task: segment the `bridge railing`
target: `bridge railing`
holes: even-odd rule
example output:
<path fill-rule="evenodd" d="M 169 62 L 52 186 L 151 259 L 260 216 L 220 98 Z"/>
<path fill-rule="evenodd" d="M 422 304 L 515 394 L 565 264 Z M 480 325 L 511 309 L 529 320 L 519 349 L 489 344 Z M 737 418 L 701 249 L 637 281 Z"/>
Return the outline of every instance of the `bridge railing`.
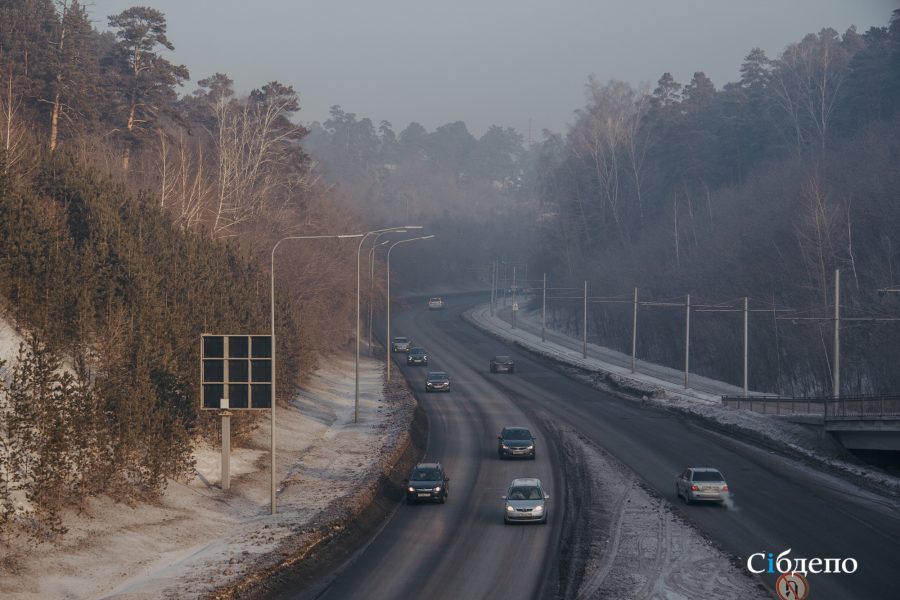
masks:
<path fill-rule="evenodd" d="M 840 398 L 812 397 L 740 396 L 722 396 L 722 404 L 727 407 L 774 415 L 809 414 L 822 415 L 825 420 L 877 420 L 900 417 L 900 394 L 882 394 L 878 395 L 867 395 L 845 396 Z"/>

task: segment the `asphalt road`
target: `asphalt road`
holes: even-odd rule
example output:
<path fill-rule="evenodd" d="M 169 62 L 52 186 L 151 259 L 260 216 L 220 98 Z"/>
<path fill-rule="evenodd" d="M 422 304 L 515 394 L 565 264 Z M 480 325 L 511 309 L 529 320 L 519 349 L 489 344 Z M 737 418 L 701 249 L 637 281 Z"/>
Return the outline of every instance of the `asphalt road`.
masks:
<path fill-rule="evenodd" d="M 648 485 L 669 500 L 682 514 L 726 550 L 743 559 L 756 552 L 779 554 L 788 549 L 792 558 L 854 558 L 859 566 L 856 574 L 810 574 L 811 599 L 900 598 L 900 578 L 896 570 L 900 553 L 900 512 L 894 500 L 876 495 L 778 454 L 721 435 L 682 415 L 639 403 L 615 398 L 562 375 L 543 361 L 491 338 L 463 321 L 459 314 L 477 301 L 475 297 L 453 297 L 444 311 L 427 311 L 424 300 L 392 314 L 393 335 L 406 335 L 429 351 L 430 367 L 402 367 L 416 390 L 429 419 L 428 460 L 441 460 L 451 479 L 447 505 L 401 505 L 380 533 L 349 563 L 329 578 L 330 585 L 315 597 L 334 598 L 542 598 L 552 594 L 558 572 L 561 540 L 561 512 L 567 490 L 579 485 L 579 481 L 566 481 L 544 422 L 547 418 L 586 436 L 628 465 Z M 503 526 L 501 497 L 512 478 L 523 476 L 540 477 L 551 495 L 549 525 Z M 687 466 L 715 466 L 724 473 L 735 497 L 733 507 L 683 505 L 674 495 L 674 475 Z M 538 433 L 537 461 L 498 461 L 495 437 L 503 425 L 526 425 Z M 425 371 L 447 370 L 454 388 L 447 394 L 422 393 Z M 516 375 L 492 375 L 487 372 L 488 358 L 497 353 L 511 354 L 516 360 Z M 775 575 L 762 574 L 764 584 L 774 586 Z"/>

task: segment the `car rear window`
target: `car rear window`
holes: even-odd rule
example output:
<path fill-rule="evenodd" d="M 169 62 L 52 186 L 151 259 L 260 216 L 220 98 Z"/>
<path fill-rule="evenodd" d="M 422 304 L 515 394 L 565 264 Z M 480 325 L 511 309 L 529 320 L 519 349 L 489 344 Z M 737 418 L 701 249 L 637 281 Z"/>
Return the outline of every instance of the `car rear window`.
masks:
<path fill-rule="evenodd" d="M 721 474 L 717 471 L 695 471 L 693 474 L 693 481 L 725 481 Z"/>
<path fill-rule="evenodd" d="M 496 362 L 510 362 L 510 357 L 506 356 L 498 356 L 494 358 Z"/>

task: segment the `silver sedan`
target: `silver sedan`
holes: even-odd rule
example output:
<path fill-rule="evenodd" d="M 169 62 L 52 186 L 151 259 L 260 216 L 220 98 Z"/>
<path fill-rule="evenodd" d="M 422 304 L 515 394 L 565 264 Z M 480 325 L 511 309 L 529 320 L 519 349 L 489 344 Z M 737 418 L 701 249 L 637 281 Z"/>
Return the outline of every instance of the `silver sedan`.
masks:
<path fill-rule="evenodd" d="M 546 501 L 550 496 L 546 494 L 539 479 L 533 478 L 520 478 L 513 480 L 506 495 L 502 497 L 505 501 L 504 510 L 504 523 L 531 521 L 546 524 L 548 515 L 548 509 Z"/>
<path fill-rule="evenodd" d="M 729 488 L 722 474 L 717 469 L 695 467 L 686 469 L 678 475 L 675 481 L 675 492 L 677 497 L 683 498 L 686 503 L 697 501 L 709 501 L 723 503 L 729 498 Z"/>

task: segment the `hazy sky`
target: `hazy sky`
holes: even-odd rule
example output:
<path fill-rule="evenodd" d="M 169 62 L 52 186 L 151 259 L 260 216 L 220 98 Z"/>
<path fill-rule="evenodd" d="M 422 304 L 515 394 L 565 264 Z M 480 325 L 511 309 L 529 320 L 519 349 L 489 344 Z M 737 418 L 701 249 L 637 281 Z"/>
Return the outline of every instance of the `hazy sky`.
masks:
<path fill-rule="evenodd" d="M 704 71 L 718 87 L 739 77 L 739 66 L 750 49 L 759 45 L 771 58 L 804 35 L 830 25 L 841 33 L 853 24 L 862 32 L 873 26 L 885 26 L 900 0 L 443 0 L 148 0 L 142 3 L 119 0 L 85 0 L 97 28 L 106 29 L 107 16 L 141 3 L 164 12 L 175 53 L 168 58 L 189 68 L 192 80 L 184 91 L 194 91 L 194 82 L 218 71 L 229 74 L 241 94 L 275 79 L 292 86 L 300 93 L 302 122 L 324 121 L 332 104 L 373 121 L 389 120 L 397 133 L 414 120 L 429 129 L 461 119 L 477 137 L 491 124 L 513 127 L 537 142 L 542 128 L 564 132 L 574 110 L 585 104 L 584 85 L 591 73 L 601 80 L 620 79 L 636 84 L 654 83 L 667 70 L 681 83 L 687 83 L 695 71 Z"/>

